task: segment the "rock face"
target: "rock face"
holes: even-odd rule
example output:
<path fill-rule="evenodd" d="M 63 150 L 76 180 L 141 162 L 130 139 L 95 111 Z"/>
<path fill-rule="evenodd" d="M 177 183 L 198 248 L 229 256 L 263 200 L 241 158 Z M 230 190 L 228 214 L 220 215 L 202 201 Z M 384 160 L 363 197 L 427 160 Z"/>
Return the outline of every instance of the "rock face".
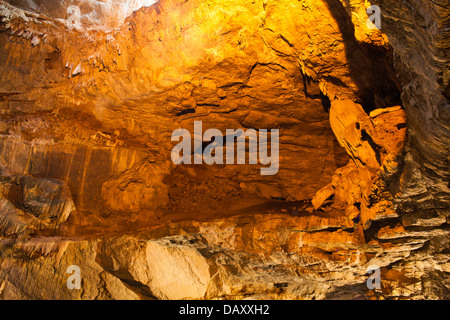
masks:
<path fill-rule="evenodd" d="M 448 50 L 450 41 L 448 36 L 449 8 L 446 1 L 437 1 L 429 2 L 418 0 L 410 3 L 406 8 L 401 5 L 405 2 L 386 1 L 380 4 L 383 12 L 384 30 L 389 37 L 390 42 L 396 53 L 395 58 L 396 70 L 402 85 L 402 98 L 408 118 L 409 137 L 407 146 L 402 183 L 400 188 L 403 195 L 401 201 L 402 211 L 427 211 L 431 215 L 440 215 L 448 218 L 449 196 L 449 151 L 448 147 L 450 110 L 449 61 Z M 398 21 L 402 21 L 402 27 L 397 27 Z M 410 201 L 411 197 L 418 201 Z M 417 45 L 423 43 L 428 45 Z"/>
<path fill-rule="evenodd" d="M 37 179 L 26 176 L 1 176 L 1 181 L 2 197 L 1 201 L 2 211 L 0 215 L 0 221 L 2 233 L 8 236 L 21 233 L 31 228 L 55 228 L 67 220 L 70 214 L 75 211 L 75 207 L 71 197 L 70 192 L 67 187 L 62 181 L 49 179 Z"/>
<path fill-rule="evenodd" d="M 416 0 L 410 7 L 395 1 L 381 2 L 383 30 L 368 29 L 365 0 L 276 1 L 206 0 L 114 1 L 33 1 L 0 1 L 0 299 L 14 299 L 446 299 L 450 298 L 448 147 L 448 40 L 445 27 L 449 15 L 444 3 Z M 195 121 L 202 121 L 203 131 L 210 129 L 280 129 L 279 172 L 272 176 L 261 176 L 261 165 L 191 164 L 175 165 L 171 160 L 172 132 L 180 127 L 193 132 Z M 68 289 L 68 267 L 77 266 L 81 269 L 82 290 Z M 381 287 L 371 291 L 365 283 L 372 265 L 381 270 Z"/>
<path fill-rule="evenodd" d="M 69 27 L 81 29 L 84 28 L 100 28 L 106 31 L 120 26 L 129 15 L 134 11 L 153 4 L 157 1 L 151 0 L 98 0 L 71 0 L 67 1 L 53 0 L 9 0 L 8 3 L 19 8 L 46 15 L 55 19 L 67 20 Z"/>

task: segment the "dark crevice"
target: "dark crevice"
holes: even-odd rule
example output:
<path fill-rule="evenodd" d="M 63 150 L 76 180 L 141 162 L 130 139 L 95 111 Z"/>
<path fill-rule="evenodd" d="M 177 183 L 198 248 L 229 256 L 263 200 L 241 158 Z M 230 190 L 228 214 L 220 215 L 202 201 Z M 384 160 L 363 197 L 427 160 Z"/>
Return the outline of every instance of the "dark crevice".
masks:
<path fill-rule="evenodd" d="M 140 296 L 151 300 L 158 300 L 151 292 L 149 287 L 137 281 L 129 279 L 123 279 L 119 278 L 126 286 L 128 288 Z"/>
<path fill-rule="evenodd" d="M 387 227 L 393 228 L 397 226 L 399 223 L 399 219 L 397 218 L 394 218 L 390 219 L 384 219 L 372 221 L 370 227 L 366 230 L 364 230 L 364 238 L 366 242 L 367 243 L 368 243 L 374 240 L 374 241 L 378 241 L 378 239 L 377 235 L 380 229 Z"/>
<path fill-rule="evenodd" d="M 193 108 L 188 108 L 190 109 L 186 109 L 181 111 L 176 114 L 176 116 L 181 116 L 189 114 L 192 114 L 196 112 L 197 111 Z"/>
<path fill-rule="evenodd" d="M 331 102 L 328 96 L 323 94 L 324 93 L 320 92 L 320 97 L 324 111 L 327 113 L 329 113 L 331 106 Z"/>
<path fill-rule="evenodd" d="M 354 26 L 352 22 L 351 15 L 340 0 L 324 0 L 330 12 L 337 24 L 342 35 L 344 44 L 346 57 L 349 64 L 349 70 L 350 76 L 357 87 L 357 98 L 355 102 L 361 104 L 366 113 L 370 113 L 373 109 L 388 107 L 396 105 L 403 105 L 400 98 L 401 86 L 394 71 L 393 64 L 392 50 L 371 44 L 361 43 L 356 40 Z M 339 83 L 340 79 L 333 79 L 329 76 L 327 80 L 339 86 L 345 87 L 345 84 Z"/>

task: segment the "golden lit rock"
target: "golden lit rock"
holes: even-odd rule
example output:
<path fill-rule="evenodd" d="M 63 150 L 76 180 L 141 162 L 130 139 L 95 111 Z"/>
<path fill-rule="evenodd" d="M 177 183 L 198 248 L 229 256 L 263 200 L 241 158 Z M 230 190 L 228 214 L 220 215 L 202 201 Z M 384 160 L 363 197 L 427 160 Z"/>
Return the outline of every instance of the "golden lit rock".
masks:
<path fill-rule="evenodd" d="M 449 245 L 448 122 L 448 37 L 445 33 L 449 13 L 444 1 L 414 0 L 409 8 L 396 1 L 330 0 L 255 0 L 70 1 L 12 0 L 0 2 L 0 299 L 114 300 L 161 299 L 448 299 Z M 173 161 L 174 131 L 184 128 L 191 138 L 190 163 L 177 164 Z M 230 142 L 237 142 L 236 156 L 230 164 L 225 149 L 223 163 L 194 162 L 215 144 L 214 157 Z M 254 137 L 245 142 L 245 162 L 239 164 L 239 137 L 226 131 L 255 132 L 257 150 L 250 150 Z M 367 7 L 372 4 L 382 9 L 382 29 L 369 28 Z M 382 285 L 377 291 L 366 286 L 368 266 L 379 266 Z M 82 269 L 82 289 L 70 289 L 67 284 L 70 266 Z M 278 150 L 275 175 L 261 175 L 261 171 Z M 279 131 L 279 143 L 262 146 L 264 130 L 268 130 L 267 140 L 274 141 L 275 130 Z M 223 134 L 206 142 L 202 135 L 211 130 Z M 194 132 L 199 121 L 203 132 Z"/>

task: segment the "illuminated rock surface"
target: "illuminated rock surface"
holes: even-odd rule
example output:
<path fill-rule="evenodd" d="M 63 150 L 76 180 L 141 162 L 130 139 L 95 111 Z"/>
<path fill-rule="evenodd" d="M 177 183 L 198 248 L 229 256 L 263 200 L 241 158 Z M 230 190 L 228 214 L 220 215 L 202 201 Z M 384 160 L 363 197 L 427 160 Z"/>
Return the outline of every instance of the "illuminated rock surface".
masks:
<path fill-rule="evenodd" d="M 416 0 L 410 8 L 393 1 L 381 2 L 383 32 L 368 29 L 365 1 L 321 0 L 317 1 L 163 0 L 148 8 L 152 1 L 45 1 L 0 1 L 0 167 L 0 299 L 208 299 L 217 298 L 302 299 L 449 298 L 449 167 L 448 163 L 449 117 L 448 36 L 445 3 Z M 171 133 L 180 127 L 193 131 L 194 121 L 203 121 L 203 129 L 280 129 L 280 170 L 276 176 L 260 176 L 260 165 L 174 165 L 171 160 Z M 366 288 L 367 267 L 375 265 L 381 268 L 382 289 L 374 292 Z M 80 266 L 83 279 L 83 290 L 67 290 L 68 266 Z M 68 24 L 68 5 L 80 6 L 80 27 Z"/>

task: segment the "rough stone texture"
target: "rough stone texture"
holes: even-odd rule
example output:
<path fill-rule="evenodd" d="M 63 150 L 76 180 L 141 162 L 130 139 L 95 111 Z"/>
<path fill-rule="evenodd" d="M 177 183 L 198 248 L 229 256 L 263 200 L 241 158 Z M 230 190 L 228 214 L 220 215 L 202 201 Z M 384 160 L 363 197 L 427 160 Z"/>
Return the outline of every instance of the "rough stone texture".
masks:
<path fill-rule="evenodd" d="M 205 223 L 189 223 L 167 224 L 150 232 L 143 232 L 136 236 L 120 236 L 105 240 L 79 241 L 43 238 L 19 244 L 2 242 L 0 297 L 7 299 L 14 295 L 22 299 L 140 299 L 169 298 L 176 299 L 209 298 L 238 299 L 248 298 L 267 299 L 348 299 L 399 298 L 432 299 L 442 298 L 448 296 L 448 278 L 444 275 L 449 266 L 449 258 L 445 251 L 448 244 L 449 231 L 440 229 L 407 231 L 397 228 L 386 227 L 380 230 L 378 237 L 384 240 L 365 243 L 362 229 L 350 230 L 344 216 L 339 220 L 319 213 L 312 215 L 290 216 L 280 212 L 221 220 Z M 365 285 L 367 267 L 374 264 L 382 268 L 383 288 L 379 291 L 369 291 Z M 83 290 L 67 290 L 65 283 L 69 276 L 66 272 L 67 266 L 78 263 L 82 266 Z M 53 290 L 39 290 L 37 286 L 46 280 Z M 435 239 L 430 243 L 426 240 L 431 230 Z M 20 263 L 25 256 L 30 261 L 25 265 Z M 329 231 L 335 228 L 339 231 Z"/>
<path fill-rule="evenodd" d="M 434 1 L 415 0 L 411 1 L 385 1 L 373 1 L 379 4 L 382 10 L 382 17 L 384 24 L 383 30 L 388 36 L 395 53 L 395 65 L 402 87 L 402 98 L 408 118 L 409 137 L 400 192 L 403 194 L 400 205 L 403 211 L 432 211 L 439 212 L 448 218 L 450 197 L 449 183 L 450 177 L 449 147 L 450 131 L 449 123 L 450 118 L 449 49 L 450 45 L 449 34 L 449 15 L 450 9 L 447 2 L 442 0 Z"/>
<path fill-rule="evenodd" d="M 17 7 L 39 13 L 44 14 L 56 19 L 68 20 L 68 26 L 79 29 L 90 28 L 100 28 L 105 30 L 109 30 L 115 27 L 119 27 L 132 12 L 145 6 L 149 6 L 157 1 L 151 0 L 70 0 L 66 1 L 54 0 L 8 0 L 7 2 Z"/>
<path fill-rule="evenodd" d="M 0 1 L 0 245 L 0 299 L 380 299 L 446 299 L 450 298 L 448 158 L 448 11 L 442 1 L 381 1 L 383 32 L 367 29 L 365 0 L 276 1 L 206 0 L 162 0 L 146 9 L 143 1 L 33 1 Z M 201 120 L 206 129 L 280 129 L 280 172 L 275 176 L 261 177 L 259 165 L 175 165 L 170 161 L 171 133 L 180 126 L 192 132 L 194 121 Z M 381 268 L 382 289 L 373 291 L 366 288 L 367 268 L 373 264 Z M 68 290 L 66 269 L 75 264 L 82 269 L 82 290 Z M 83 26 L 75 28 L 66 22 L 67 7 L 80 4 Z"/>
<path fill-rule="evenodd" d="M 393 180 L 392 176 L 398 175 L 406 134 L 406 119 L 405 112 L 399 106 L 383 109 L 377 109 L 373 111 L 369 115 L 365 114 L 361 106 L 349 100 L 332 101 L 330 112 L 330 124 L 339 142 L 351 156 L 353 161 L 346 166 L 337 170 L 332 178 L 332 182 L 317 192 L 311 201 L 316 210 L 323 206 L 328 206 L 331 201 L 325 202 L 332 198 L 333 208 L 345 208 L 346 214 L 353 219 L 360 219 L 365 229 L 370 227 L 371 221 L 393 217 L 398 217 L 392 198 L 392 194 L 389 189 L 389 184 Z"/>
<path fill-rule="evenodd" d="M 38 179 L 27 176 L 4 175 L 0 177 L 0 232 L 5 235 L 10 236 L 29 232 L 34 229 L 40 229 L 57 228 L 69 218 L 70 214 L 74 213 L 75 207 L 69 189 L 62 181 L 50 179 Z"/>

